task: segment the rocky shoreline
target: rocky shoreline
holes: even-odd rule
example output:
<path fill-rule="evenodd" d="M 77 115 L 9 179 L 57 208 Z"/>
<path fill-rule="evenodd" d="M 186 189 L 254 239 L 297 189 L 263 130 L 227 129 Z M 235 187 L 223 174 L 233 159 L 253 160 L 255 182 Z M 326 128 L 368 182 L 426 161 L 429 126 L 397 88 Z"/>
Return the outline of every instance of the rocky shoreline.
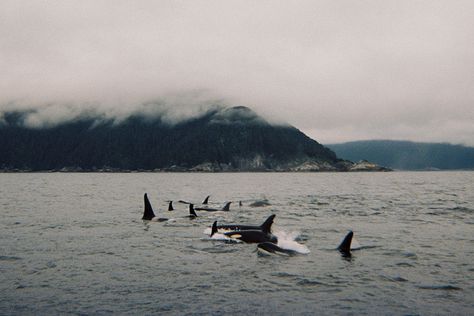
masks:
<path fill-rule="evenodd" d="M 105 166 L 100 168 L 96 167 L 89 169 L 84 169 L 80 167 L 64 167 L 59 169 L 43 170 L 38 170 L 11 168 L 4 168 L 0 169 L 0 173 L 26 173 L 30 172 L 63 173 L 90 173 L 94 172 L 103 173 L 121 173 L 144 172 L 184 172 L 207 173 L 234 172 L 385 172 L 393 170 L 364 160 L 354 163 L 346 160 L 342 160 L 335 164 L 331 164 L 327 162 L 323 162 L 309 161 L 288 163 L 283 165 L 278 165 L 272 168 L 267 168 L 263 166 L 259 166 L 251 168 L 235 168 L 228 164 L 206 163 L 201 164 L 189 168 L 181 166 L 171 166 L 166 168 L 149 170 L 145 169 L 139 169 L 133 170 L 116 168 Z"/>

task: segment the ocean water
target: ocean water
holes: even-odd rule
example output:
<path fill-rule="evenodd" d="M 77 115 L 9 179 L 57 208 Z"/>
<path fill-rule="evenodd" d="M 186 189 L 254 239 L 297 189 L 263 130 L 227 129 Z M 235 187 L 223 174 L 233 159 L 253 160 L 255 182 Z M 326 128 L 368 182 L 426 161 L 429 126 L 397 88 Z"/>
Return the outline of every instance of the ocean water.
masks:
<path fill-rule="evenodd" d="M 222 173 L 218 174 L 176 173 L 44 173 L 0 174 L 0 315 L 58 314 L 87 315 L 131 314 L 202 315 L 238 314 L 305 315 L 361 315 L 365 314 L 402 315 L 474 315 L 474 172 L 391 172 L 387 173 Z M 231 243 L 211 238 L 205 234 L 212 222 L 261 224 L 271 214 L 276 214 L 273 230 L 286 245 L 302 252 L 296 256 L 260 255 L 255 244 Z M 230 212 L 200 213 L 194 221 L 187 218 L 187 205 L 175 203 L 175 211 L 167 212 L 167 200 L 187 200 L 198 204 L 209 194 L 214 205 L 221 206 L 226 201 L 233 201 Z M 344 257 L 335 249 L 348 230 L 353 230 L 358 248 L 350 258 Z M 141 219 L 146 191 L 158 216 L 173 219 L 166 222 L 144 223 Z M 250 207 L 251 202 L 267 198 L 270 206 Z"/>

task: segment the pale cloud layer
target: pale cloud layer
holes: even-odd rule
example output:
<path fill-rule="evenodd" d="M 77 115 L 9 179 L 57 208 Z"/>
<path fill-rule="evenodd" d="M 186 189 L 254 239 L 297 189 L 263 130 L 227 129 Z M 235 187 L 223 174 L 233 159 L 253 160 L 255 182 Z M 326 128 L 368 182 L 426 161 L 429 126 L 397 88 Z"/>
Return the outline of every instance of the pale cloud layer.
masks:
<path fill-rule="evenodd" d="M 277 121 L 286 121 L 323 143 L 376 138 L 427 141 L 444 141 L 474 145 L 474 1 L 378 1 L 53 1 L 4 1 L 0 2 L 0 111 L 37 107 L 41 109 L 31 124 L 62 121 L 85 110 L 121 117 L 137 110 L 147 111 L 146 102 L 159 100 L 173 107 L 172 116 L 193 115 L 207 103 L 249 106 L 258 112 Z"/>

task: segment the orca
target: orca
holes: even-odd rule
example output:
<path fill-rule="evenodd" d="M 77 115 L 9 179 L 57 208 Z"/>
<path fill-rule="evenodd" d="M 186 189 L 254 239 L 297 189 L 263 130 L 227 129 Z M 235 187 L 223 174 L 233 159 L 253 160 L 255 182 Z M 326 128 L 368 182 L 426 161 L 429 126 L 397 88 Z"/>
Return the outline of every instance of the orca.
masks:
<path fill-rule="evenodd" d="M 209 194 L 204 200 L 202 203 L 203 205 L 207 205 L 208 203 L 208 201 L 210 197 Z"/>
<path fill-rule="evenodd" d="M 264 243 L 259 243 L 257 246 L 257 250 L 263 252 L 275 254 L 287 255 L 291 256 L 292 255 L 298 254 L 298 252 L 294 250 L 289 249 L 285 249 L 280 247 L 274 243 L 270 242 L 262 242 Z"/>
<path fill-rule="evenodd" d="M 351 244 L 353 236 L 353 232 L 351 231 L 349 231 L 349 232 L 344 238 L 341 243 L 337 248 L 341 253 L 344 257 L 350 257 L 351 255 Z"/>
<path fill-rule="evenodd" d="M 147 195 L 147 193 L 145 193 L 144 196 L 144 213 L 142 219 L 143 220 L 156 221 L 160 222 L 169 220 L 166 218 L 159 218 L 155 215 L 152 207 Z"/>
<path fill-rule="evenodd" d="M 276 215 L 272 213 L 260 226 L 250 225 L 239 225 L 235 224 L 217 225 L 218 232 L 219 231 L 231 231 L 250 230 L 259 230 L 269 232 L 271 232 L 271 227 L 273 223 L 273 221 Z"/>
<path fill-rule="evenodd" d="M 239 230 L 237 231 L 233 231 L 222 233 L 227 237 L 235 239 L 240 240 L 247 243 L 259 243 L 268 242 L 277 243 L 278 241 L 277 237 L 268 231 L 256 230 Z M 217 225 L 217 221 L 215 221 L 212 226 L 212 231 L 210 236 L 212 237 L 214 234 L 218 232 Z"/>
<path fill-rule="evenodd" d="M 262 199 L 264 200 L 259 200 L 255 201 L 248 205 L 251 207 L 262 207 L 269 206 L 271 205 L 269 201 L 266 199 Z"/>
<path fill-rule="evenodd" d="M 197 211 L 206 211 L 210 212 L 223 211 L 230 211 L 230 204 L 233 202 L 227 202 L 223 208 L 219 209 L 207 207 L 200 207 L 194 209 Z"/>

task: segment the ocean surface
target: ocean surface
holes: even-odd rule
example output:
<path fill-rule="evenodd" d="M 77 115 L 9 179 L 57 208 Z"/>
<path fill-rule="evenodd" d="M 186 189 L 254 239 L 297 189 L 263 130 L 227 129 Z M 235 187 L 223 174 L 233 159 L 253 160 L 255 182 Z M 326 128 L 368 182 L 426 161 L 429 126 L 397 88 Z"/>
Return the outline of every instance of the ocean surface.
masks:
<path fill-rule="evenodd" d="M 0 315 L 109 315 L 113 314 L 218 315 L 224 314 L 313 315 L 470 315 L 474 315 L 474 172 L 391 172 L 387 173 L 60 173 L 0 174 Z M 231 243 L 209 237 L 206 233 L 214 220 L 223 223 L 261 224 L 270 214 L 276 214 L 273 230 L 287 246 L 301 253 L 293 256 L 265 255 L 258 252 L 255 244 Z M 193 220 L 186 218 L 189 206 L 175 202 L 175 211 L 167 212 L 167 200 L 185 200 L 199 204 L 207 195 L 211 195 L 210 202 L 217 206 L 233 200 L 230 212 L 198 213 L 199 217 Z M 145 191 L 159 217 L 172 218 L 166 222 L 145 222 L 141 220 Z M 336 247 L 349 230 L 353 230 L 355 250 L 350 258 L 341 256 Z M 255 208 L 251 204 L 265 198 L 270 205 Z"/>

